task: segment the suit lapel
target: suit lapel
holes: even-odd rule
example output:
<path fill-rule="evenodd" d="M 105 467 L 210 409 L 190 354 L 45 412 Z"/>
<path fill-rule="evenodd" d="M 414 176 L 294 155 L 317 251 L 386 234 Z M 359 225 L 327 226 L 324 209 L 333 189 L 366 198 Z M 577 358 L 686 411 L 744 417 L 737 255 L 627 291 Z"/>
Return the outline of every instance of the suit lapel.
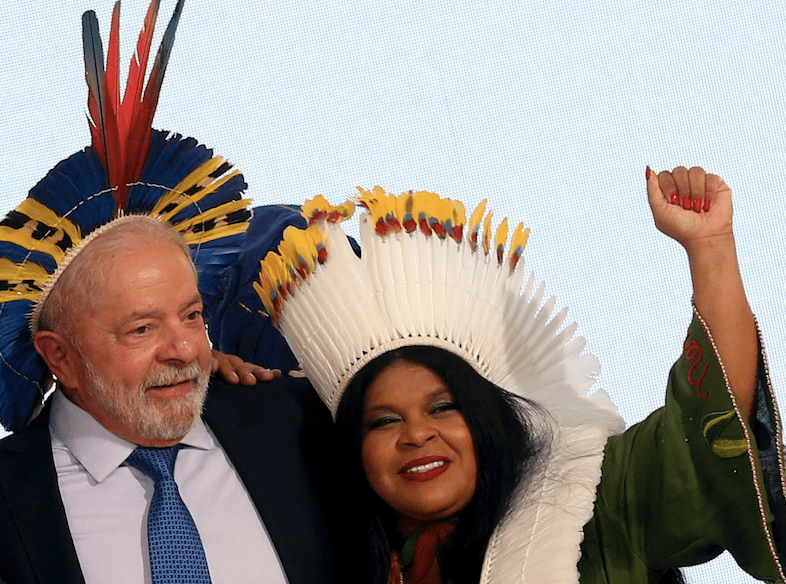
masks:
<path fill-rule="evenodd" d="M 49 407 L 27 428 L 0 443 L 0 497 L 5 499 L 13 526 L 5 526 L 4 529 L 14 529 L 18 535 L 22 548 L 28 559 L 32 571 L 39 582 L 65 582 L 77 584 L 84 584 L 84 580 L 68 526 L 64 508 L 60 496 L 52 454 L 48 423 Z"/>
<path fill-rule="evenodd" d="M 252 499 L 269 534 L 291 584 L 309 584 L 334 580 L 333 549 L 326 522 L 306 462 L 308 455 L 305 448 L 303 413 L 298 404 L 280 382 L 271 382 L 254 388 L 227 388 L 232 394 L 230 399 L 224 399 L 224 393 L 215 383 L 211 385 L 205 418 L 235 467 Z"/>

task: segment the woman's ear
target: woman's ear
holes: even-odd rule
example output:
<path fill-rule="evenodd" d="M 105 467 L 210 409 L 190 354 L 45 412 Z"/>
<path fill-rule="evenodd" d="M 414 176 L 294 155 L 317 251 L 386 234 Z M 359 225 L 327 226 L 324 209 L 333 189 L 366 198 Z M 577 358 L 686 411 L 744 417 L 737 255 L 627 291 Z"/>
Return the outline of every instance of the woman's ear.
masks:
<path fill-rule="evenodd" d="M 80 367 L 80 360 L 72 344 L 67 341 L 61 334 L 53 331 L 37 331 L 34 337 L 34 347 L 46 362 L 50 371 L 65 388 L 76 388 Z"/>

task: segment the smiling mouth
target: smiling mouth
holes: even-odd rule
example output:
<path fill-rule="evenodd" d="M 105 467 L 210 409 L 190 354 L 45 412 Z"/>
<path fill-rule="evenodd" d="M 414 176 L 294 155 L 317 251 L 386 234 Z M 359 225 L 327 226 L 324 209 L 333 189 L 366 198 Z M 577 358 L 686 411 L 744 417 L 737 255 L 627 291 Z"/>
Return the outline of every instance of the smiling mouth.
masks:
<path fill-rule="evenodd" d="M 169 387 L 182 384 L 185 383 L 193 382 L 196 380 L 189 378 L 183 378 L 185 379 L 178 380 L 171 383 L 162 385 L 161 387 Z"/>
<path fill-rule="evenodd" d="M 439 460 L 430 463 L 417 466 L 407 469 L 404 473 L 420 473 L 429 471 L 442 466 L 445 464 L 445 460 Z"/>
<path fill-rule="evenodd" d="M 157 391 L 163 391 L 181 387 L 185 384 L 193 384 L 197 381 L 189 377 L 184 379 L 165 384 L 157 385 L 153 385 L 148 387 L 149 390 Z"/>
<path fill-rule="evenodd" d="M 407 481 L 416 482 L 427 482 L 440 476 L 450 468 L 452 462 L 449 457 L 440 455 L 430 455 L 418 458 L 412 460 L 403 466 L 398 472 L 400 477 Z"/>

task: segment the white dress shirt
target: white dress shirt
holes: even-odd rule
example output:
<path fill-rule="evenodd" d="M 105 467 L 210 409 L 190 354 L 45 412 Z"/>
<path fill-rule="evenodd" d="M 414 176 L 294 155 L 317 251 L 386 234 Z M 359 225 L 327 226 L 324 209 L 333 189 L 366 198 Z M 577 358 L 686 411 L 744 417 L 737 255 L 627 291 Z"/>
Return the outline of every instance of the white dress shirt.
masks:
<path fill-rule="evenodd" d="M 58 390 L 54 392 L 50 420 L 51 440 L 60 493 L 80 564 L 87 584 L 130 584 L 151 583 L 147 538 L 147 515 L 154 488 L 152 479 L 124 462 L 136 446 L 110 433 L 88 413 L 74 404 Z M 182 497 L 196 524 L 204 547 L 213 584 L 229 584 L 258 582 L 285 584 L 286 578 L 269 536 L 239 476 L 215 437 L 200 418 L 184 438 L 176 462 L 174 476 Z"/>

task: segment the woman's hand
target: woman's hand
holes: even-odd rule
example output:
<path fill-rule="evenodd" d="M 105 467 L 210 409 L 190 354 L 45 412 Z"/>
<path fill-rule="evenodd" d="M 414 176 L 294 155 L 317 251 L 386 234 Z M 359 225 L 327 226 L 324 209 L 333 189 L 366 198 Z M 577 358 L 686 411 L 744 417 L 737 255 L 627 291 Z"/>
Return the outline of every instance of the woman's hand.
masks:
<path fill-rule="evenodd" d="M 695 306 L 711 333 L 725 370 L 729 385 L 744 413 L 751 414 L 755 397 L 758 357 L 758 336 L 753 315 L 748 305 L 738 264 L 732 225 L 732 211 L 731 190 L 721 178 L 696 167 L 689 169 L 679 167 L 670 172 L 654 173 L 647 167 L 647 186 L 649 202 L 657 229 L 680 243 L 686 250 L 689 258 Z"/>
<path fill-rule="evenodd" d="M 648 189 L 649 201 L 656 226 L 660 231 L 678 241 L 689 253 L 701 253 L 701 247 L 733 246 L 731 191 L 722 178 L 713 174 L 707 174 L 701 167 L 694 167 L 689 170 L 684 167 L 677 167 L 672 172 L 664 171 L 656 174 L 648 169 Z"/>
<path fill-rule="evenodd" d="M 240 358 L 234 355 L 230 355 L 214 350 L 212 352 L 211 374 L 219 373 L 224 380 L 232 384 L 254 385 L 259 381 L 268 381 L 280 376 L 281 372 L 277 369 L 269 369 L 244 361 Z"/>

